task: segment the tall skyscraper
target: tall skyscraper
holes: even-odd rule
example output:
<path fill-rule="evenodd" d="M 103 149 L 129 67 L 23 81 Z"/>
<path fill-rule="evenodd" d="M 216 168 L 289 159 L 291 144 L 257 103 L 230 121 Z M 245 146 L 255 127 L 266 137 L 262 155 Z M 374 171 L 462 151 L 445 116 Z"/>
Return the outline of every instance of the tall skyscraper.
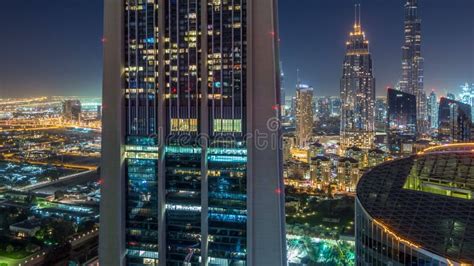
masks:
<path fill-rule="evenodd" d="M 460 95 L 460 101 L 471 106 L 471 115 L 474 120 L 474 82 L 470 87 L 469 83 L 466 82 L 463 86 L 461 86 L 462 91 Z"/>
<path fill-rule="evenodd" d="M 375 79 L 372 72 L 372 59 L 369 50 L 369 42 L 366 38 L 361 26 L 360 17 L 360 5 L 356 5 L 356 17 L 354 27 L 354 31 L 350 33 L 349 39 L 346 44 L 346 53 L 343 65 L 343 76 L 341 80 L 340 89 L 342 106 L 340 142 L 342 150 L 354 146 L 368 150 L 372 148 L 374 144 L 375 132 L 374 126 L 375 86 Z"/>
<path fill-rule="evenodd" d="M 388 131 L 387 146 L 392 153 L 411 153 L 413 149 L 413 145 L 416 140 L 417 129 L 416 131 L 417 124 L 416 121 L 416 98 L 414 95 L 391 89 L 387 90 L 388 114 L 387 125 Z"/>
<path fill-rule="evenodd" d="M 428 109 L 430 128 L 433 129 L 437 129 L 438 127 L 438 109 L 439 109 L 438 105 L 438 101 L 436 93 L 433 90 L 430 94 L 428 104 Z"/>
<path fill-rule="evenodd" d="M 309 86 L 304 84 L 298 83 L 296 89 L 296 133 L 298 145 L 301 147 L 305 147 L 312 133 L 313 125 L 313 88 Z"/>
<path fill-rule="evenodd" d="M 418 0 L 406 0 L 405 7 L 405 14 L 404 31 L 405 37 L 404 44 L 402 47 L 402 78 L 400 82 L 400 88 L 402 91 L 416 96 L 417 102 L 417 121 L 418 125 L 417 129 L 420 134 L 425 133 L 428 128 L 427 117 L 426 94 L 424 90 L 424 59 L 421 54 L 421 20 L 418 14 Z"/>
<path fill-rule="evenodd" d="M 280 87 L 276 1 L 147 0 L 105 0 L 104 77 L 102 184 L 100 244 L 100 265 L 286 265 L 284 198 L 279 120 Z"/>
<path fill-rule="evenodd" d="M 331 96 L 330 98 L 329 96 L 330 106 L 330 115 L 333 116 L 340 117 L 341 109 L 341 102 L 340 97 L 336 96 Z"/>
<path fill-rule="evenodd" d="M 388 110 L 387 103 L 387 98 L 388 97 L 385 96 L 381 97 L 376 97 L 375 106 L 375 128 L 377 132 L 381 132 L 385 133 L 386 132 L 387 122 L 387 108 Z"/>
<path fill-rule="evenodd" d="M 471 106 L 467 104 L 457 101 L 442 97 L 440 100 L 438 113 L 439 127 L 438 132 L 440 139 L 449 142 L 463 142 L 470 141 L 471 137 L 472 118 L 471 115 Z"/>

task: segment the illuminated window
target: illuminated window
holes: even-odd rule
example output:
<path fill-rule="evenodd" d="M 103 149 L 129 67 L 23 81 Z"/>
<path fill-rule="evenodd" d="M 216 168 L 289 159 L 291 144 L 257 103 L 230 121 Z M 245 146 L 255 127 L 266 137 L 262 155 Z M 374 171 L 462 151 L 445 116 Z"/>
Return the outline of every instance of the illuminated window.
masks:
<path fill-rule="evenodd" d="M 178 119 L 174 118 L 176 119 L 171 119 L 171 131 L 174 132 L 184 132 L 182 131 L 189 132 L 197 132 L 198 128 L 198 123 L 197 119 Z"/>
<path fill-rule="evenodd" d="M 213 128 L 214 128 L 214 132 L 233 133 L 238 133 L 242 132 L 242 121 L 239 119 L 214 119 Z"/>

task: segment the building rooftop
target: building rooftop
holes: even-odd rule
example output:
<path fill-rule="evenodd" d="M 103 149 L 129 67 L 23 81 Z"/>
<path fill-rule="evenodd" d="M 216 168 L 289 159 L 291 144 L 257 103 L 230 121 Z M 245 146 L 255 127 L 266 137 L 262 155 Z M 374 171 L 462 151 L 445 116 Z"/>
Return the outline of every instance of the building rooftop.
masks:
<path fill-rule="evenodd" d="M 315 157 L 312 157 L 311 160 L 314 161 L 318 161 L 316 160 L 326 161 L 330 161 L 330 158 L 327 157 L 323 155 L 319 155 Z"/>
<path fill-rule="evenodd" d="M 11 227 L 16 228 L 26 229 L 27 230 L 37 228 L 41 226 L 41 221 L 38 219 L 28 219 L 11 225 Z"/>
<path fill-rule="evenodd" d="M 358 163 L 359 161 L 353 158 L 349 157 L 346 157 L 339 159 L 339 162 L 343 163 L 346 162 L 354 163 Z"/>
<path fill-rule="evenodd" d="M 429 151 L 407 158 L 384 163 L 367 172 L 361 179 L 357 188 L 357 197 L 361 204 L 370 216 L 377 222 L 385 226 L 391 231 L 416 246 L 443 257 L 462 263 L 474 263 L 474 201 L 472 197 L 474 177 L 474 152 L 464 149 L 464 144 L 458 151 L 451 146 Z"/>
<path fill-rule="evenodd" d="M 385 154 L 385 152 L 380 149 L 376 148 L 377 149 L 372 149 L 368 152 L 370 153 Z"/>

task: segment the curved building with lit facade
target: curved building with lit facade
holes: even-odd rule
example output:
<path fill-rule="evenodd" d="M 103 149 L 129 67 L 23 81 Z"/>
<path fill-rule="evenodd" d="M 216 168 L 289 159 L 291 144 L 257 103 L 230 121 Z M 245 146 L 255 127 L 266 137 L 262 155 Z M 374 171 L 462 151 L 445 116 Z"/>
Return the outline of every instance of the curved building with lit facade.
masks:
<path fill-rule="evenodd" d="M 357 187 L 356 212 L 356 243 L 357 265 L 474 265 L 474 144 L 463 143 L 430 148 L 414 156 L 382 164 L 368 172 L 362 177 Z"/>

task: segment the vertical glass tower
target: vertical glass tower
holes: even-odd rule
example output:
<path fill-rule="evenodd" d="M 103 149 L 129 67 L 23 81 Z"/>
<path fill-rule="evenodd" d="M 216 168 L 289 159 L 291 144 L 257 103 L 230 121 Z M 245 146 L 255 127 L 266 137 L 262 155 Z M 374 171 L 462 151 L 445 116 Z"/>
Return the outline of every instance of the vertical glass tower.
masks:
<path fill-rule="evenodd" d="M 279 123 L 280 83 L 276 10 L 276 0 L 260 1 L 238 0 L 227 1 L 205 0 L 105 0 L 105 14 L 103 108 L 104 122 L 103 138 L 100 264 L 109 265 L 286 265 L 286 253 L 281 149 Z"/>
<path fill-rule="evenodd" d="M 436 93 L 433 91 L 432 91 L 429 96 L 428 108 L 430 127 L 432 129 L 437 129 L 438 127 L 438 108 L 439 110 L 438 104 L 439 106 L 438 101 Z"/>
<path fill-rule="evenodd" d="M 298 82 L 296 89 L 296 134 L 297 140 L 299 147 L 306 147 L 309 140 L 312 134 L 313 124 L 313 93 L 314 89 L 308 85 L 302 84 Z"/>
<path fill-rule="evenodd" d="M 405 36 L 404 43 L 402 47 L 402 78 L 400 82 L 400 88 L 402 91 L 416 96 L 417 104 L 417 113 L 418 133 L 425 133 L 428 128 L 429 128 L 428 121 L 426 94 L 424 90 L 424 59 L 421 54 L 421 20 L 418 13 L 418 0 L 406 0 L 405 7 L 405 13 L 404 32 Z"/>
<path fill-rule="evenodd" d="M 350 33 L 349 39 L 346 43 L 346 52 L 343 65 L 343 76 L 340 83 L 341 107 L 341 131 L 340 135 L 341 139 L 341 148 L 343 151 L 350 147 L 355 146 L 367 150 L 373 148 L 375 136 L 375 79 L 372 72 L 372 59 L 369 50 L 369 42 L 366 38 L 361 26 L 360 19 L 360 6 L 356 4 L 356 17 L 354 27 L 354 31 Z"/>
<path fill-rule="evenodd" d="M 387 124 L 388 132 L 387 145 L 391 153 L 412 153 L 412 147 L 416 140 L 417 127 L 416 120 L 416 97 L 413 95 L 392 89 L 388 89 L 387 94 L 388 109 Z"/>
<path fill-rule="evenodd" d="M 471 140 L 472 117 L 471 116 L 471 106 L 458 101 L 442 97 L 439 104 L 438 119 L 438 136 L 442 141 L 451 142 L 467 142 Z"/>

